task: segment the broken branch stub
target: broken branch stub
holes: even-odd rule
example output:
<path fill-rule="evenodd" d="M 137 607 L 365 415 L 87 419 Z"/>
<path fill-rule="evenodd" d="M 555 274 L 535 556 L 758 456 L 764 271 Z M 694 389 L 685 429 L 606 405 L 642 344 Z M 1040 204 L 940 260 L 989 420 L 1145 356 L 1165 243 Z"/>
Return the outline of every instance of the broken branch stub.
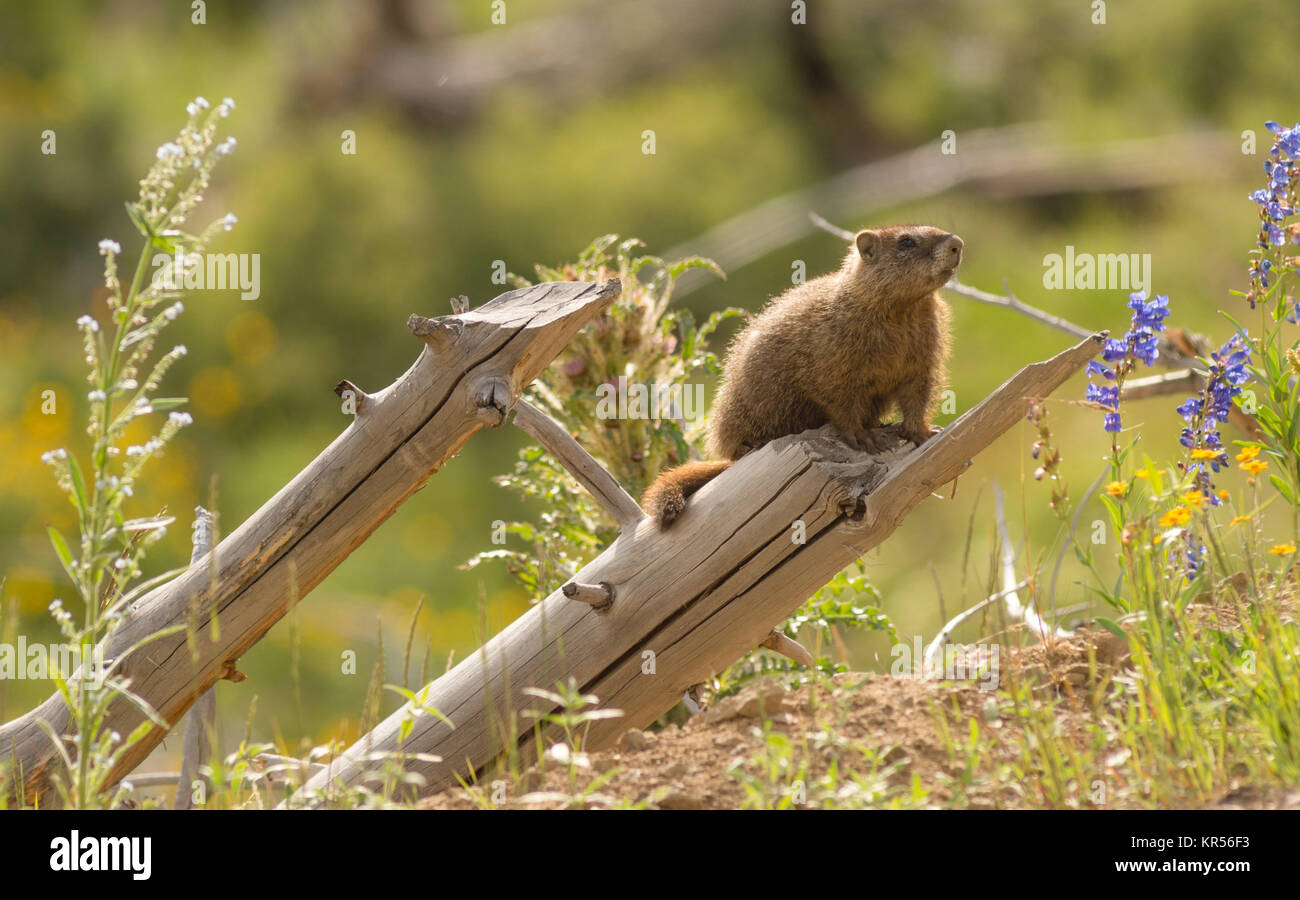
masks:
<path fill-rule="evenodd" d="M 601 283 L 553 282 L 508 292 L 479 307 L 442 320 L 413 316 L 409 326 L 427 345 L 413 365 L 390 386 L 372 395 L 359 395 L 349 382 L 339 388 L 363 399 L 352 422 L 320 455 L 217 546 L 215 565 L 205 555 L 183 575 L 143 597 L 105 643 L 105 658 L 114 658 L 135 643 L 170 626 L 209 620 L 214 609 L 222 627 L 215 641 L 208 627 L 196 633 L 198 663 L 192 663 L 184 632 L 158 638 L 123 662 L 132 689 L 173 725 L 218 678 L 242 679 L 234 665 L 296 602 L 310 592 L 461 447 L 478 428 L 500 423 L 506 410 L 588 321 L 607 308 L 620 292 L 618 278 Z M 0 761 L 15 763 L 25 797 L 48 806 L 58 754 L 37 720 L 45 720 L 59 735 L 68 732 L 69 711 L 57 693 L 35 710 L 0 727 Z M 126 754 L 111 776 L 112 784 L 133 769 L 163 738 L 165 731 L 156 728 Z M 144 719 L 131 703 L 119 699 L 110 709 L 109 726 L 127 735 Z"/>
<path fill-rule="evenodd" d="M 543 445 L 596 501 L 618 525 L 621 530 L 633 528 L 645 517 L 638 503 L 625 491 L 621 484 L 592 457 L 561 425 L 524 399 L 520 399 L 515 406 L 514 424 Z"/>
<path fill-rule="evenodd" d="M 774 627 L 843 568 L 885 540 L 915 505 L 958 475 L 974 456 L 1025 417 L 1027 399 L 1047 396 L 1097 354 L 1105 333 L 1091 337 L 1050 359 L 1026 367 L 919 449 L 899 439 L 896 450 L 873 456 L 850 450 L 830 427 L 780 439 L 745 457 L 694 495 L 682 517 L 667 531 L 647 519 L 621 535 L 567 584 L 534 607 L 422 692 L 422 702 L 448 718 L 451 724 L 407 703 L 310 780 L 294 804 L 327 803 L 333 788 L 357 784 L 378 753 L 402 754 L 407 769 L 424 776 L 426 794 L 478 775 L 504 751 L 500 735 L 518 735 L 525 746 L 533 733 L 503 718 L 529 709 L 542 714 L 555 712 L 523 690 L 569 680 L 624 716 L 590 722 L 585 747 L 607 747 L 628 727 L 645 727 L 673 706 L 687 688 L 712 676 L 769 638 Z M 602 612 L 567 596 L 604 585 L 612 586 L 614 600 Z"/>

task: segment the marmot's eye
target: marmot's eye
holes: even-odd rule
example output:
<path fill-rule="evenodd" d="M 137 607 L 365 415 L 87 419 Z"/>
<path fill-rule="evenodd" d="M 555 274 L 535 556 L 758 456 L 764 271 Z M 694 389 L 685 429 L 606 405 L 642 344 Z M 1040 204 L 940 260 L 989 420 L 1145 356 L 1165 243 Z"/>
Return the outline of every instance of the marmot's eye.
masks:
<path fill-rule="evenodd" d="M 898 241 L 898 247 L 901 249 L 908 249 L 915 248 L 917 245 L 915 240 L 909 236 L 903 236 Z"/>

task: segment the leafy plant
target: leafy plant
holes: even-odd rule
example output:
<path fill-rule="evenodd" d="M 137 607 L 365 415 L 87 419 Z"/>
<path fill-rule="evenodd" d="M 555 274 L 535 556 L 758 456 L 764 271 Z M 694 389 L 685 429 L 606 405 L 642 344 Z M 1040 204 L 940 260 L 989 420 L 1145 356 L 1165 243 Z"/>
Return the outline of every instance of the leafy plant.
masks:
<path fill-rule="evenodd" d="M 742 313 L 737 308 L 718 311 L 698 327 L 689 310 L 668 310 L 677 277 L 696 267 L 724 275 L 709 259 L 691 258 L 669 262 L 653 255 L 634 255 L 643 242 L 610 234 L 597 239 L 572 263 L 556 267 L 536 266 L 536 276 L 543 281 L 599 281 L 618 276 L 623 291 L 605 312 L 582 330 L 565 351 L 529 388 L 528 399 L 563 425 L 587 451 L 636 497 L 665 469 L 698 454 L 703 410 L 672 406 L 659 417 L 608 415 L 600 397 L 637 385 L 669 397 L 677 388 L 694 398 L 693 378 L 715 374 L 721 369 L 707 342 L 721 323 Z M 540 523 L 510 522 L 505 530 L 528 545 L 529 551 L 499 550 L 478 554 L 467 565 L 491 559 L 504 560 L 513 574 L 538 600 L 551 592 L 616 537 L 616 526 L 561 466 L 537 446 L 523 449 L 512 472 L 496 482 L 543 505 Z M 519 288 L 531 282 L 512 273 L 510 280 Z"/>
<path fill-rule="evenodd" d="M 79 318 L 89 384 L 88 449 L 57 448 L 41 457 L 53 469 L 59 487 L 77 512 L 79 536 L 72 544 L 52 525 L 47 529 L 55 552 L 72 584 L 81 607 L 79 620 L 58 598 L 49 607 L 67 644 L 76 648 L 100 644 L 131 612 L 131 604 L 147 591 L 177 575 L 180 569 L 142 580 L 143 557 L 175 519 L 167 516 L 129 517 L 126 508 L 148 462 L 159 456 L 179 431 L 193 421 L 181 408 L 186 398 L 156 396 L 166 373 L 187 351 L 181 344 L 151 362 L 154 346 L 166 328 L 183 312 L 181 281 L 170 262 L 147 280 L 154 253 L 191 261 L 219 231 L 232 229 L 236 217 L 228 214 L 195 236 L 182 230 L 208 186 L 216 163 L 235 149 L 234 137 L 218 143 L 216 130 L 235 105 L 228 99 L 213 109 L 202 97 L 188 104 L 189 120 L 176 138 L 158 148 L 156 161 L 140 184 L 139 199 L 127 204 L 128 216 L 144 239 L 129 284 L 121 282 L 117 266 L 122 247 L 110 238 L 100 242 L 109 317 L 106 327 L 89 314 Z M 122 758 L 155 725 L 167 725 L 120 673 L 124 661 L 145 644 L 179 628 L 154 633 L 109 661 L 83 660 L 79 673 L 57 672 L 56 685 L 71 714 L 68 732 L 60 734 L 41 720 L 64 766 L 54 783 L 64 804 L 78 808 L 120 805 L 127 788 L 107 793 L 110 775 Z M 125 737 L 105 726 L 109 707 L 125 698 L 145 716 L 145 721 Z M 153 414 L 167 414 L 151 438 L 134 445 L 127 434 Z"/>

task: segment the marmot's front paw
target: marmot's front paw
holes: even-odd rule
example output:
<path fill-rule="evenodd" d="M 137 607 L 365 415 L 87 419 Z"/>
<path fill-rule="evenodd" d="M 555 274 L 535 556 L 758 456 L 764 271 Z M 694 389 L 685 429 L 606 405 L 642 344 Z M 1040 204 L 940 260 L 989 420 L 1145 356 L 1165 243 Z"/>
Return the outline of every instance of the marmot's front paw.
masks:
<path fill-rule="evenodd" d="M 859 429 L 844 433 L 844 440 L 850 447 L 861 452 L 878 453 L 886 449 L 890 443 L 887 435 L 872 429 Z"/>

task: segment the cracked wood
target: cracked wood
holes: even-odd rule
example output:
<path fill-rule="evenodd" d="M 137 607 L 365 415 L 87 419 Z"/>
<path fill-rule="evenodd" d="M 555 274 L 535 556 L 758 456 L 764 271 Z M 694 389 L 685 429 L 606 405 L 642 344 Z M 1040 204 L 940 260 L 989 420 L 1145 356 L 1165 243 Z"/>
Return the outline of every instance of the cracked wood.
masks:
<path fill-rule="evenodd" d="M 531 739 L 527 717 L 514 726 L 507 717 L 531 708 L 542 713 L 554 712 L 522 690 L 531 686 L 550 688 L 569 677 L 606 707 L 623 710 L 623 718 L 591 722 L 586 745 L 594 749 L 611 745 L 626 728 L 646 726 L 668 710 L 686 689 L 726 667 L 765 640 L 773 628 L 840 570 L 885 540 L 913 507 L 962 472 L 971 459 L 1025 416 L 1027 398 L 1046 397 L 1098 353 L 1104 332 L 1022 370 L 919 449 L 902 443 L 893 451 L 871 456 L 848 449 L 830 427 L 780 439 L 745 457 L 694 495 L 683 517 L 665 532 L 648 519 L 625 531 L 570 581 L 585 585 L 611 584 L 616 599 L 602 612 L 556 591 L 427 688 L 423 700 L 453 724 L 404 705 L 310 780 L 295 802 L 328 803 L 330 788 L 359 783 L 371 753 L 429 754 L 442 760 L 406 759 L 406 768 L 426 778 L 425 794 L 481 774 L 504 750 L 502 735 L 516 735 L 524 748 Z M 806 543 L 791 540 L 795 520 L 803 521 Z M 645 674 L 646 651 L 653 652 L 654 674 Z M 413 726 L 404 741 L 398 739 L 408 718 Z"/>
<path fill-rule="evenodd" d="M 140 639 L 172 625 L 207 621 L 215 604 L 221 632 L 215 643 L 207 627 L 197 633 L 199 664 L 192 664 L 184 633 L 169 635 L 145 646 L 124 664 L 133 689 L 174 726 L 190 706 L 298 601 L 312 590 L 460 448 L 479 427 L 500 425 L 509 406 L 584 324 L 608 306 L 621 291 L 617 278 L 600 284 L 569 282 L 545 283 L 503 294 L 477 309 L 434 320 L 414 315 L 408 326 L 427 343 L 414 364 L 390 386 L 374 394 L 354 393 L 363 399 L 352 422 L 324 451 L 217 547 L 215 560 L 203 556 L 184 574 L 144 596 L 106 642 L 105 657 L 112 658 Z M 35 710 L 0 727 L 0 758 L 15 764 L 26 796 L 47 806 L 53 799 L 51 779 L 57 761 L 56 752 L 36 721 L 44 718 L 60 735 L 68 730 L 68 710 L 57 693 Z M 166 735 L 156 728 L 114 769 L 114 783 L 133 769 Z M 112 707 L 107 725 L 125 735 L 143 720 L 138 710 L 121 699 Z M 360 391 L 348 381 L 340 390 Z"/>

